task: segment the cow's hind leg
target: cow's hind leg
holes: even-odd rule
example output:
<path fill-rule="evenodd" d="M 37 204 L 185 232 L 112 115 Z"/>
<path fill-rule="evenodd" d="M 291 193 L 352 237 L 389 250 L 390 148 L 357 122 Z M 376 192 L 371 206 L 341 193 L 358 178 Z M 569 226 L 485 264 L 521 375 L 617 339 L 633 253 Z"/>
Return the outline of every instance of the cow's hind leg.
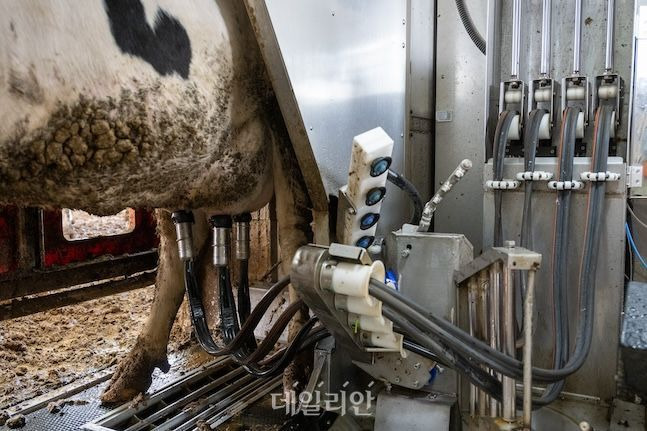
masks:
<path fill-rule="evenodd" d="M 289 142 L 282 144 L 274 145 L 274 181 L 277 217 L 279 228 L 279 239 L 283 273 L 288 274 L 290 269 L 292 258 L 299 247 L 310 242 L 312 235 L 311 228 L 312 214 L 310 201 L 296 159 Z M 310 351 L 306 351 L 296 357 L 295 361 L 287 367 L 283 374 L 284 394 L 288 400 L 292 393 L 298 393 L 306 385 L 310 370 L 312 355 Z M 290 340 L 295 336 L 308 318 L 308 310 L 305 306 L 295 317 L 289 327 L 288 336 Z M 297 292 L 290 285 L 289 291 L 290 303 L 299 299 Z"/>
<path fill-rule="evenodd" d="M 114 403 L 127 401 L 148 389 L 152 381 L 151 375 L 155 368 L 159 368 L 166 373 L 169 369 L 167 357 L 167 346 L 171 329 L 184 296 L 183 267 L 178 255 L 174 227 L 168 211 L 156 210 L 156 216 L 160 241 L 160 256 L 156 279 L 155 293 L 149 316 L 131 351 L 119 364 L 108 387 L 100 399 L 105 403 Z M 206 218 L 201 214 L 196 214 L 196 223 L 194 227 L 194 242 L 196 247 L 201 247 L 207 236 Z"/>

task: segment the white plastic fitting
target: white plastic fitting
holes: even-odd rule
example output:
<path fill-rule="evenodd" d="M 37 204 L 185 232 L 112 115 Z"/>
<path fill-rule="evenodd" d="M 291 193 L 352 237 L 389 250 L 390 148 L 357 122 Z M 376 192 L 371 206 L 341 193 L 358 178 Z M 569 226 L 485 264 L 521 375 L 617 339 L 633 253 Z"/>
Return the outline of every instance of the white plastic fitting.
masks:
<path fill-rule="evenodd" d="M 346 311 L 350 313 L 358 314 L 368 316 L 381 316 L 382 312 L 382 303 L 370 296 L 364 297 L 359 297 L 336 294 L 334 298 L 334 302 L 335 308 Z"/>
<path fill-rule="evenodd" d="M 538 130 L 538 135 L 540 139 L 550 139 L 551 135 L 550 118 L 550 114 L 546 113 L 542 116 L 542 117 L 540 121 L 539 132 Z"/>
<path fill-rule="evenodd" d="M 580 190 L 584 188 L 584 183 L 580 181 L 549 181 L 548 184 L 548 188 L 559 191 L 566 190 Z"/>
<path fill-rule="evenodd" d="M 615 85 L 601 85 L 598 89 L 598 95 L 600 99 L 610 99 L 616 97 L 618 92 L 617 93 L 618 87 Z"/>
<path fill-rule="evenodd" d="M 576 126 L 576 137 L 581 140 L 584 136 L 584 114 L 583 112 L 579 112 L 577 117 Z"/>
<path fill-rule="evenodd" d="M 384 264 L 380 261 L 376 261 L 369 265 L 362 265 L 344 262 L 338 263 L 332 273 L 331 290 L 338 294 L 346 295 L 356 297 L 365 298 L 369 297 L 368 292 L 370 278 L 374 278 L 378 280 L 384 280 L 385 276 L 385 269 Z"/>
<path fill-rule="evenodd" d="M 573 87 L 569 87 L 566 91 L 566 96 L 567 100 L 584 100 L 586 97 L 586 88 L 581 86 L 575 86 Z"/>
<path fill-rule="evenodd" d="M 520 103 L 522 99 L 522 92 L 519 90 L 509 90 L 505 92 L 505 102 L 509 104 L 516 103 Z"/>
<path fill-rule="evenodd" d="M 549 102 L 551 99 L 552 92 L 551 88 L 541 88 L 536 90 L 535 89 L 534 97 L 535 101 L 540 102 Z"/>
<path fill-rule="evenodd" d="M 361 331 L 384 334 L 393 334 L 393 323 L 389 320 L 380 315 L 381 316 L 368 316 L 349 313 L 348 316 L 348 324 L 357 331 Z"/>
<path fill-rule="evenodd" d="M 402 356 L 404 356 L 403 343 L 403 335 L 395 333 L 390 334 L 372 333 L 368 337 L 368 341 L 371 345 L 382 348 L 401 352 Z"/>
<path fill-rule="evenodd" d="M 339 262 L 330 269 L 330 273 L 321 279 L 330 280 L 321 286 L 334 292 L 334 305 L 336 309 L 346 311 L 347 313 L 346 323 L 354 333 L 361 333 L 362 342 L 368 350 L 375 349 L 399 352 L 403 356 L 405 355 L 402 345 L 402 336 L 393 332 L 393 323 L 382 315 L 382 302 L 369 295 L 369 282 L 373 278 L 382 282 L 385 278 L 385 268 L 383 262 L 378 260 L 369 265 L 363 265 L 359 263 Z"/>
<path fill-rule="evenodd" d="M 609 170 L 605 172 L 582 172 L 579 177 L 584 181 L 591 181 L 595 182 L 600 181 L 618 181 L 620 178 L 620 174 L 610 172 Z"/>
<path fill-rule="evenodd" d="M 376 176 L 371 176 L 371 166 L 374 161 L 383 158 L 391 157 L 394 142 L 381 127 L 373 129 L 354 137 L 353 142 L 348 183 L 345 189 L 346 195 L 355 211 L 344 213 L 344 226 L 342 234 L 342 242 L 349 245 L 355 245 L 359 239 L 365 236 L 374 236 L 377 226 L 375 224 L 367 229 L 361 229 L 361 219 L 368 214 L 380 214 L 382 200 L 372 205 L 367 205 L 367 194 L 372 189 L 385 187 L 388 174 L 388 169 Z"/>
<path fill-rule="evenodd" d="M 505 179 L 500 181 L 490 180 L 486 181 L 485 186 L 490 189 L 503 190 L 510 190 L 518 188 L 520 183 L 516 180 Z"/>
<path fill-rule="evenodd" d="M 521 138 L 520 121 L 520 117 L 517 113 L 513 118 L 509 128 L 507 140 L 520 140 Z"/>
<path fill-rule="evenodd" d="M 520 181 L 547 181 L 553 178 L 553 174 L 551 172 L 541 171 L 528 171 L 524 172 L 520 172 L 516 174 L 516 179 Z"/>

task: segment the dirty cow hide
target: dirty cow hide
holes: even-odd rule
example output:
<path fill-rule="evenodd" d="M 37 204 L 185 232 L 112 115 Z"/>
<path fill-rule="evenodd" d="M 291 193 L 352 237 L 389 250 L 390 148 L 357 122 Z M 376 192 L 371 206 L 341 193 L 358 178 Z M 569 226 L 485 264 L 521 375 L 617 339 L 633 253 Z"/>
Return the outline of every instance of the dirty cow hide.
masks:
<path fill-rule="evenodd" d="M 169 211 L 181 208 L 193 209 L 197 216 L 195 230 L 196 248 L 203 248 L 208 234 L 207 219 L 212 214 L 235 214 L 256 210 L 267 203 L 276 189 L 282 259 L 287 266 L 296 248 L 307 240 L 309 203 L 277 109 L 253 33 L 242 2 L 225 0 L 97 0 L 44 2 L 40 0 L 7 0 L 0 2 L 0 194 L 0 204 L 11 204 L 82 209 L 95 214 L 113 214 L 126 207 L 156 208 L 161 244 L 155 297 L 150 316 L 134 348 L 121 363 L 103 400 L 121 402 L 148 388 L 153 368 L 167 369 L 166 350 L 170 328 L 183 297 L 182 270 L 177 254 Z M 203 272 L 211 270 L 207 262 L 201 262 Z"/>

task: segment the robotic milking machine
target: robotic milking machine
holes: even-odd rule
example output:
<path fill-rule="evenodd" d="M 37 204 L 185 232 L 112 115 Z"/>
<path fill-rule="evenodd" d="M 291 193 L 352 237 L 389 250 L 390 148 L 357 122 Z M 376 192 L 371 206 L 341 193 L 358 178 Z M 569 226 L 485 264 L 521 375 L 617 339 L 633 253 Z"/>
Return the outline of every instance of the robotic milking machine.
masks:
<path fill-rule="evenodd" d="M 302 246 L 293 257 L 291 273 L 273 286 L 252 310 L 246 269 L 249 258 L 249 215 L 212 217 L 214 263 L 218 270 L 222 344 L 211 337 L 193 264 L 191 237 L 192 214 L 186 210 L 173 213 L 180 259 L 185 263 L 185 280 L 195 332 L 204 349 L 214 355 L 229 355 L 254 376 L 278 375 L 300 351 L 314 349 L 312 374 L 296 402 L 301 412 L 313 406 L 358 418 L 367 417 L 376 429 L 594 429 L 582 415 L 570 426 L 540 425 L 546 407 L 570 392 L 609 400 L 617 365 L 618 325 L 623 290 L 609 294 L 609 269 L 605 264 L 611 241 L 610 216 L 623 215 L 626 196 L 626 167 L 615 139 L 622 120 L 623 79 L 614 70 L 615 0 L 607 1 L 606 18 L 605 60 L 598 77 L 585 76 L 582 65 L 582 0 L 560 2 L 560 8 L 574 8 L 571 73 L 558 80 L 552 62 L 552 1 L 542 0 L 540 61 L 536 78 L 524 83 L 521 58 L 523 21 L 521 0 L 510 0 L 511 17 L 510 48 L 510 75 L 499 84 L 498 107 L 484 170 L 484 252 L 475 257 L 472 245 L 463 234 L 430 232 L 436 208 L 473 165 L 465 158 L 425 205 L 415 187 L 391 166 L 394 141 L 380 126 L 353 138 L 347 184 L 338 190 L 335 242 Z M 399 229 L 378 236 L 382 202 L 389 199 L 387 181 L 401 189 L 412 200 L 413 217 Z M 254 330 L 271 303 L 291 283 L 301 298 L 288 306 L 262 341 L 254 339 Z M 312 316 L 284 348 L 271 353 L 283 330 L 305 305 Z M 350 402 L 331 408 L 327 394 L 367 394 L 362 405 Z M 234 260 L 238 266 L 238 297 L 235 301 L 229 269 Z M 229 255 L 234 242 L 235 260 Z M 564 51 L 565 40 L 556 45 Z M 614 253 L 625 254 L 619 245 Z"/>

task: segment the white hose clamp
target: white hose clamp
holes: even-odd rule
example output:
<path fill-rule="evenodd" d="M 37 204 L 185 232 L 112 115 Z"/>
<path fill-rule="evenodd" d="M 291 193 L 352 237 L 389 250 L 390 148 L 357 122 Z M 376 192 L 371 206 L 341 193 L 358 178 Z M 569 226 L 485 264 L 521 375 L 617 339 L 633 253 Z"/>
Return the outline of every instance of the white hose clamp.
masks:
<path fill-rule="evenodd" d="M 580 190 L 584 188 L 584 183 L 580 181 L 548 181 L 548 188 L 554 190 L 562 191 L 563 190 Z"/>
<path fill-rule="evenodd" d="M 620 174 L 610 172 L 609 170 L 605 172 L 584 172 L 580 174 L 580 178 L 584 181 L 592 181 L 596 182 L 601 181 L 618 181 L 620 178 Z"/>
<path fill-rule="evenodd" d="M 549 172 L 541 171 L 528 171 L 524 172 L 520 172 L 516 174 L 516 179 L 520 181 L 547 181 L 553 178 L 553 174 Z"/>
<path fill-rule="evenodd" d="M 486 181 L 485 186 L 490 189 L 501 190 L 512 190 L 518 188 L 520 184 L 520 182 L 516 180 L 505 179 L 498 181 L 494 180 L 490 180 Z"/>

